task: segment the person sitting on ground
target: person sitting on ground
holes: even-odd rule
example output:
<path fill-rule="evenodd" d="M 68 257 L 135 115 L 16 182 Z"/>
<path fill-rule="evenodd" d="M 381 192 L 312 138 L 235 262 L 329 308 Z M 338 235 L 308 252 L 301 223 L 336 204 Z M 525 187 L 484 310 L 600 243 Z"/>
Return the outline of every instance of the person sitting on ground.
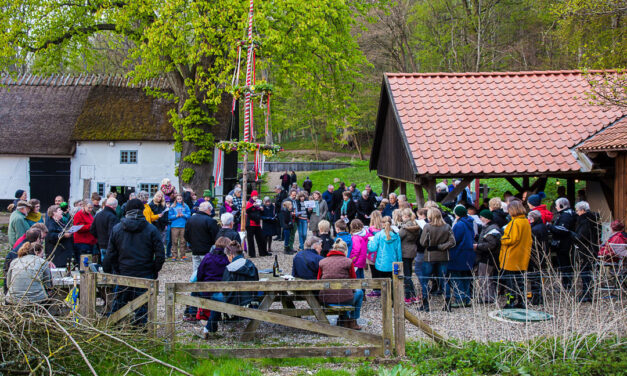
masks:
<path fill-rule="evenodd" d="M 21 200 L 17 202 L 15 211 L 11 213 L 9 221 L 8 230 L 8 243 L 12 245 L 16 243 L 17 239 L 21 237 L 30 227 L 30 226 L 26 218 L 29 213 L 31 209 L 31 205 L 25 201 Z"/>
<path fill-rule="evenodd" d="M 341 219 L 340 219 L 335 222 L 336 239 L 342 239 L 347 245 L 347 257 L 349 257 L 352 250 L 352 237 L 348 231 L 348 223 Z"/>
<path fill-rule="evenodd" d="M 216 238 L 222 237 L 226 237 L 233 241 L 241 243 L 241 238 L 237 231 L 233 230 L 234 224 L 234 216 L 230 213 L 223 213 L 220 217 L 221 224 L 222 224 L 216 236 Z"/>
<path fill-rule="evenodd" d="M 328 253 L 331 249 L 335 240 L 331 237 L 330 230 L 330 225 L 329 221 L 325 220 L 321 220 L 318 224 L 318 228 L 319 236 L 322 242 L 321 249 L 322 247 L 321 256 L 326 257 Z"/>
<path fill-rule="evenodd" d="M 627 233 L 623 230 L 625 230 L 625 226 L 623 222 L 618 220 L 616 220 L 611 223 L 610 228 L 613 232 L 613 233 L 608 239 L 600 248 L 598 255 L 601 258 L 606 262 L 611 263 L 616 263 L 620 261 L 620 257 L 616 253 L 613 247 L 622 245 L 623 244 L 627 244 Z"/>
<path fill-rule="evenodd" d="M 553 213 L 547 209 L 546 205 L 541 204 L 542 199 L 546 197 L 545 192 L 539 192 L 539 193 L 532 195 L 528 197 L 527 201 L 530 211 L 536 210 L 540 212 L 542 216 L 542 220 L 544 224 L 551 223 L 553 217 Z"/>
<path fill-rule="evenodd" d="M 312 236 L 306 240 L 304 250 L 297 253 L 293 259 L 292 274 L 295 278 L 299 278 L 309 280 L 313 280 L 317 279 L 319 263 L 324 257 L 320 255 L 322 248 L 322 240 L 318 237 Z"/>
<path fill-rule="evenodd" d="M 42 244 L 44 236 L 46 235 L 42 236 L 42 231 L 34 226 L 28 230 L 22 238 L 22 241 L 18 241 L 17 245 L 6 255 L 3 270 L 4 279 L 4 284 L 3 286 L 5 294 L 7 293 L 8 289 L 8 285 L 6 277 L 11 264 L 14 259 L 18 258 L 18 253 L 20 248 L 26 243 L 35 244 L 35 243 Z"/>
<path fill-rule="evenodd" d="M 52 287 L 52 279 L 49 267 L 49 263 L 42 257 L 44 253 L 43 246 L 38 243 L 25 242 L 19 250 L 17 254 L 18 258 L 12 261 L 9 269 L 7 273 L 8 293 L 8 301 L 13 304 L 24 303 L 43 303 L 49 298 L 46 289 Z"/>
<path fill-rule="evenodd" d="M 359 318 L 364 295 L 361 289 L 352 290 L 352 289 L 326 289 L 319 292 L 319 299 L 324 305 L 332 304 L 351 305 L 355 310 L 340 314 L 337 325 L 356 330 L 361 330 L 361 327 L 356 323 Z M 346 257 L 347 247 L 346 243 L 342 239 L 337 239 L 334 244 L 333 248 L 326 257 L 319 262 L 318 280 L 331 279 L 356 279 L 355 269 L 352 261 Z"/>
<path fill-rule="evenodd" d="M 477 243 L 474 245 L 478 266 L 479 298 L 479 302 L 485 304 L 490 304 L 494 302 L 496 298 L 496 284 L 492 279 L 498 266 L 498 260 L 500 248 L 500 239 L 503 233 L 502 229 L 493 221 L 493 213 L 489 210 L 485 209 L 480 212 L 479 216 L 483 224 L 481 232 L 478 237 Z"/>

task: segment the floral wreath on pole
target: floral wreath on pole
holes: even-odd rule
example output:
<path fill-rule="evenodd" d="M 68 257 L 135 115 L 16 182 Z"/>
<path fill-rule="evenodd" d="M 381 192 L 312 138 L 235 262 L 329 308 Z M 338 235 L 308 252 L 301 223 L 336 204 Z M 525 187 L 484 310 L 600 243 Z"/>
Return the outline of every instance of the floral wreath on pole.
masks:
<path fill-rule="evenodd" d="M 256 152 L 258 149 L 264 156 L 268 157 L 276 155 L 283 150 L 279 145 L 275 145 L 263 144 L 256 143 L 243 141 L 222 141 L 217 144 L 217 148 L 227 154 L 234 151 L 247 153 L 250 152 Z"/>

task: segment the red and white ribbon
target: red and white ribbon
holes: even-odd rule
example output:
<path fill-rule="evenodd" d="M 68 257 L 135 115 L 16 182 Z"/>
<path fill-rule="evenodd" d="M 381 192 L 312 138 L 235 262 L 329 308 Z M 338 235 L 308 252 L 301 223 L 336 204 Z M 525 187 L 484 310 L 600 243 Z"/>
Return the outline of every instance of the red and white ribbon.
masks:
<path fill-rule="evenodd" d="M 257 144 L 257 148 L 255 152 L 254 161 L 255 181 L 258 181 L 260 166 L 260 151 L 259 144 Z"/>
<path fill-rule="evenodd" d="M 216 148 L 216 161 L 214 171 L 214 177 L 215 181 L 214 183 L 214 187 L 218 187 L 222 185 L 223 171 L 223 165 L 224 151 L 218 148 Z"/>
<path fill-rule="evenodd" d="M 253 17 L 254 13 L 253 0 L 250 0 L 249 4 L 249 13 L 248 36 L 247 40 L 249 44 L 247 56 L 246 84 L 249 88 L 254 85 L 253 80 L 254 51 L 253 36 Z M 244 128 L 244 141 L 250 142 L 252 130 L 252 111 L 251 94 L 249 90 L 245 96 L 245 105 Z"/>

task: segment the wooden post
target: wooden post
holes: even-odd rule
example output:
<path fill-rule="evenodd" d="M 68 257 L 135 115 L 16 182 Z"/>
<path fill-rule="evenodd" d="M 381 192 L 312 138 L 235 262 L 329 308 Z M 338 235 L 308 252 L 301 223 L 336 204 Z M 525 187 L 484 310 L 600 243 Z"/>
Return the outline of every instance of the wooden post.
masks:
<path fill-rule="evenodd" d="M 95 319 L 96 289 L 96 274 L 89 272 L 81 273 L 81 277 L 79 293 L 80 294 L 79 301 L 79 311 L 82 316 L 88 319 Z"/>
<path fill-rule="evenodd" d="M 382 307 L 382 341 L 383 354 L 386 358 L 392 356 L 394 324 L 393 310 L 392 291 L 391 281 L 387 280 L 381 284 L 381 299 L 380 299 Z"/>
<path fill-rule="evenodd" d="M 156 338 L 157 334 L 157 322 L 158 302 L 159 280 L 151 281 L 150 286 L 148 290 L 149 294 L 148 307 L 148 327 L 149 335 Z"/>
<path fill-rule="evenodd" d="M 414 184 L 414 188 L 416 199 L 416 203 L 419 208 L 420 208 L 424 207 L 425 201 L 422 185 L 418 184 Z"/>
<path fill-rule="evenodd" d="M 399 182 L 400 190 L 399 189 L 399 194 L 404 195 L 408 194 L 407 193 L 406 184 L 405 182 Z"/>
<path fill-rule="evenodd" d="M 381 178 L 382 182 L 382 195 L 383 197 L 387 197 L 389 194 L 389 179 L 387 178 Z"/>
<path fill-rule="evenodd" d="M 166 320 L 165 324 L 166 332 L 165 336 L 168 342 L 167 349 L 171 351 L 175 349 L 176 334 L 175 327 L 175 319 L 176 297 L 176 287 L 175 283 L 166 283 L 165 290 L 165 308 Z"/>
<path fill-rule="evenodd" d="M 394 333 L 396 354 L 401 357 L 405 355 L 405 326 L 404 283 L 403 262 L 395 262 L 393 265 L 393 274 L 392 279 L 393 283 L 394 319 Z"/>
<path fill-rule="evenodd" d="M 423 187 L 427 190 L 427 194 L 428 200 L 432 201 L 436 201 L 437 194 L 436 187 L 436 180 L 432 178 L 424 178 L 422 183 L 421 183 Z"/>

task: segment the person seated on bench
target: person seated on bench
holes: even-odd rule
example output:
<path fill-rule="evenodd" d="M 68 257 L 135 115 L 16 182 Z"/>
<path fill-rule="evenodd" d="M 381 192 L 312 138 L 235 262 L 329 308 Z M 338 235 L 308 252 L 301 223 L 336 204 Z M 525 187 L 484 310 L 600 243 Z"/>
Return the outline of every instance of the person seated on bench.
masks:
<path fill-rule="evenodd" d="M 352 260 L 346 257 L 347 245 L 343 240 L 338 238 L 335 242 L 332 249 L 324 259 L 319 262 L 318 279 L 356 279 L 355 269 Z M 360 312 L 363 300 L 363 291 L 360 289 L 354 290 L 348 289 L 322 290 L 319 294 L 319 300 L 326 305 L 330 304 L 335 305 L 340 304 L 353 306 L 354 310 L 341 315 L 338 319 L 338 326 L 342 326 L 348 328 L 358 330 L 362 328 L 356 323 L 360 316 Z"/>
<path fill-rule="evenodd" d="M 20 304 L 36 303 L 43 304 L 47 303 L 49 297 L 46 288 L 52 287 L 52 279 L 49 264 L 42 256 L 44 255 L 44 249 L 42 245 L 38 243 L 25 242 L 19 250 L 17 254 L 18 258 L 12 261 L 8 271 L 6 280 L 8 284 L 8 302 L 12 304 Z"/>
<path fill-rule="evenodd" d="M 249 260 L 244 258 L 243 251 L 239 243 L 233 240 L 224 250 L 229 262 L 224 271 L 222 278 L 222 282 L 230 282 L 259 281 L 258 270 L 256 266 Z M 239 291 L 235 292 L 215 293 L 209 299 L 239 306 L 249 306 L 257 294 L 256 292 L 244 291 Z M 209 338 L 209 334 L 217 331 L 218 322 L 220 318 L 220 312 L 212 311 L 206 326 L 203 330 L 205 340 Z"/>
<path fill-rule="evenodd" d="M 196 275 L 196 282 L 216 282 L 221 281 L 225 270 L 229 262 L 224 250 L 230 244 L 232 240 L 223 236 L 217 239 L 214 246 L 212 246 L 210 251 L 206 254 L 200 263 Z M 208 310 L 197 309 L 196 320 L 207 320 Z M 196 296 L 201 296 L 206 298 L 210 298 L 209 293 L 200 293 Z"/>
<path fill-rule="evenodd" d="M 320 254 L 322 250 L 322 240 L 318 237 L 312 235 L 305 243 L 305 249 L 296 254 L 293 259 L 293 264 L 292 277 L 310 280 L 316 280 L 318 275 L 319 263 L 324 258 Z"/>

